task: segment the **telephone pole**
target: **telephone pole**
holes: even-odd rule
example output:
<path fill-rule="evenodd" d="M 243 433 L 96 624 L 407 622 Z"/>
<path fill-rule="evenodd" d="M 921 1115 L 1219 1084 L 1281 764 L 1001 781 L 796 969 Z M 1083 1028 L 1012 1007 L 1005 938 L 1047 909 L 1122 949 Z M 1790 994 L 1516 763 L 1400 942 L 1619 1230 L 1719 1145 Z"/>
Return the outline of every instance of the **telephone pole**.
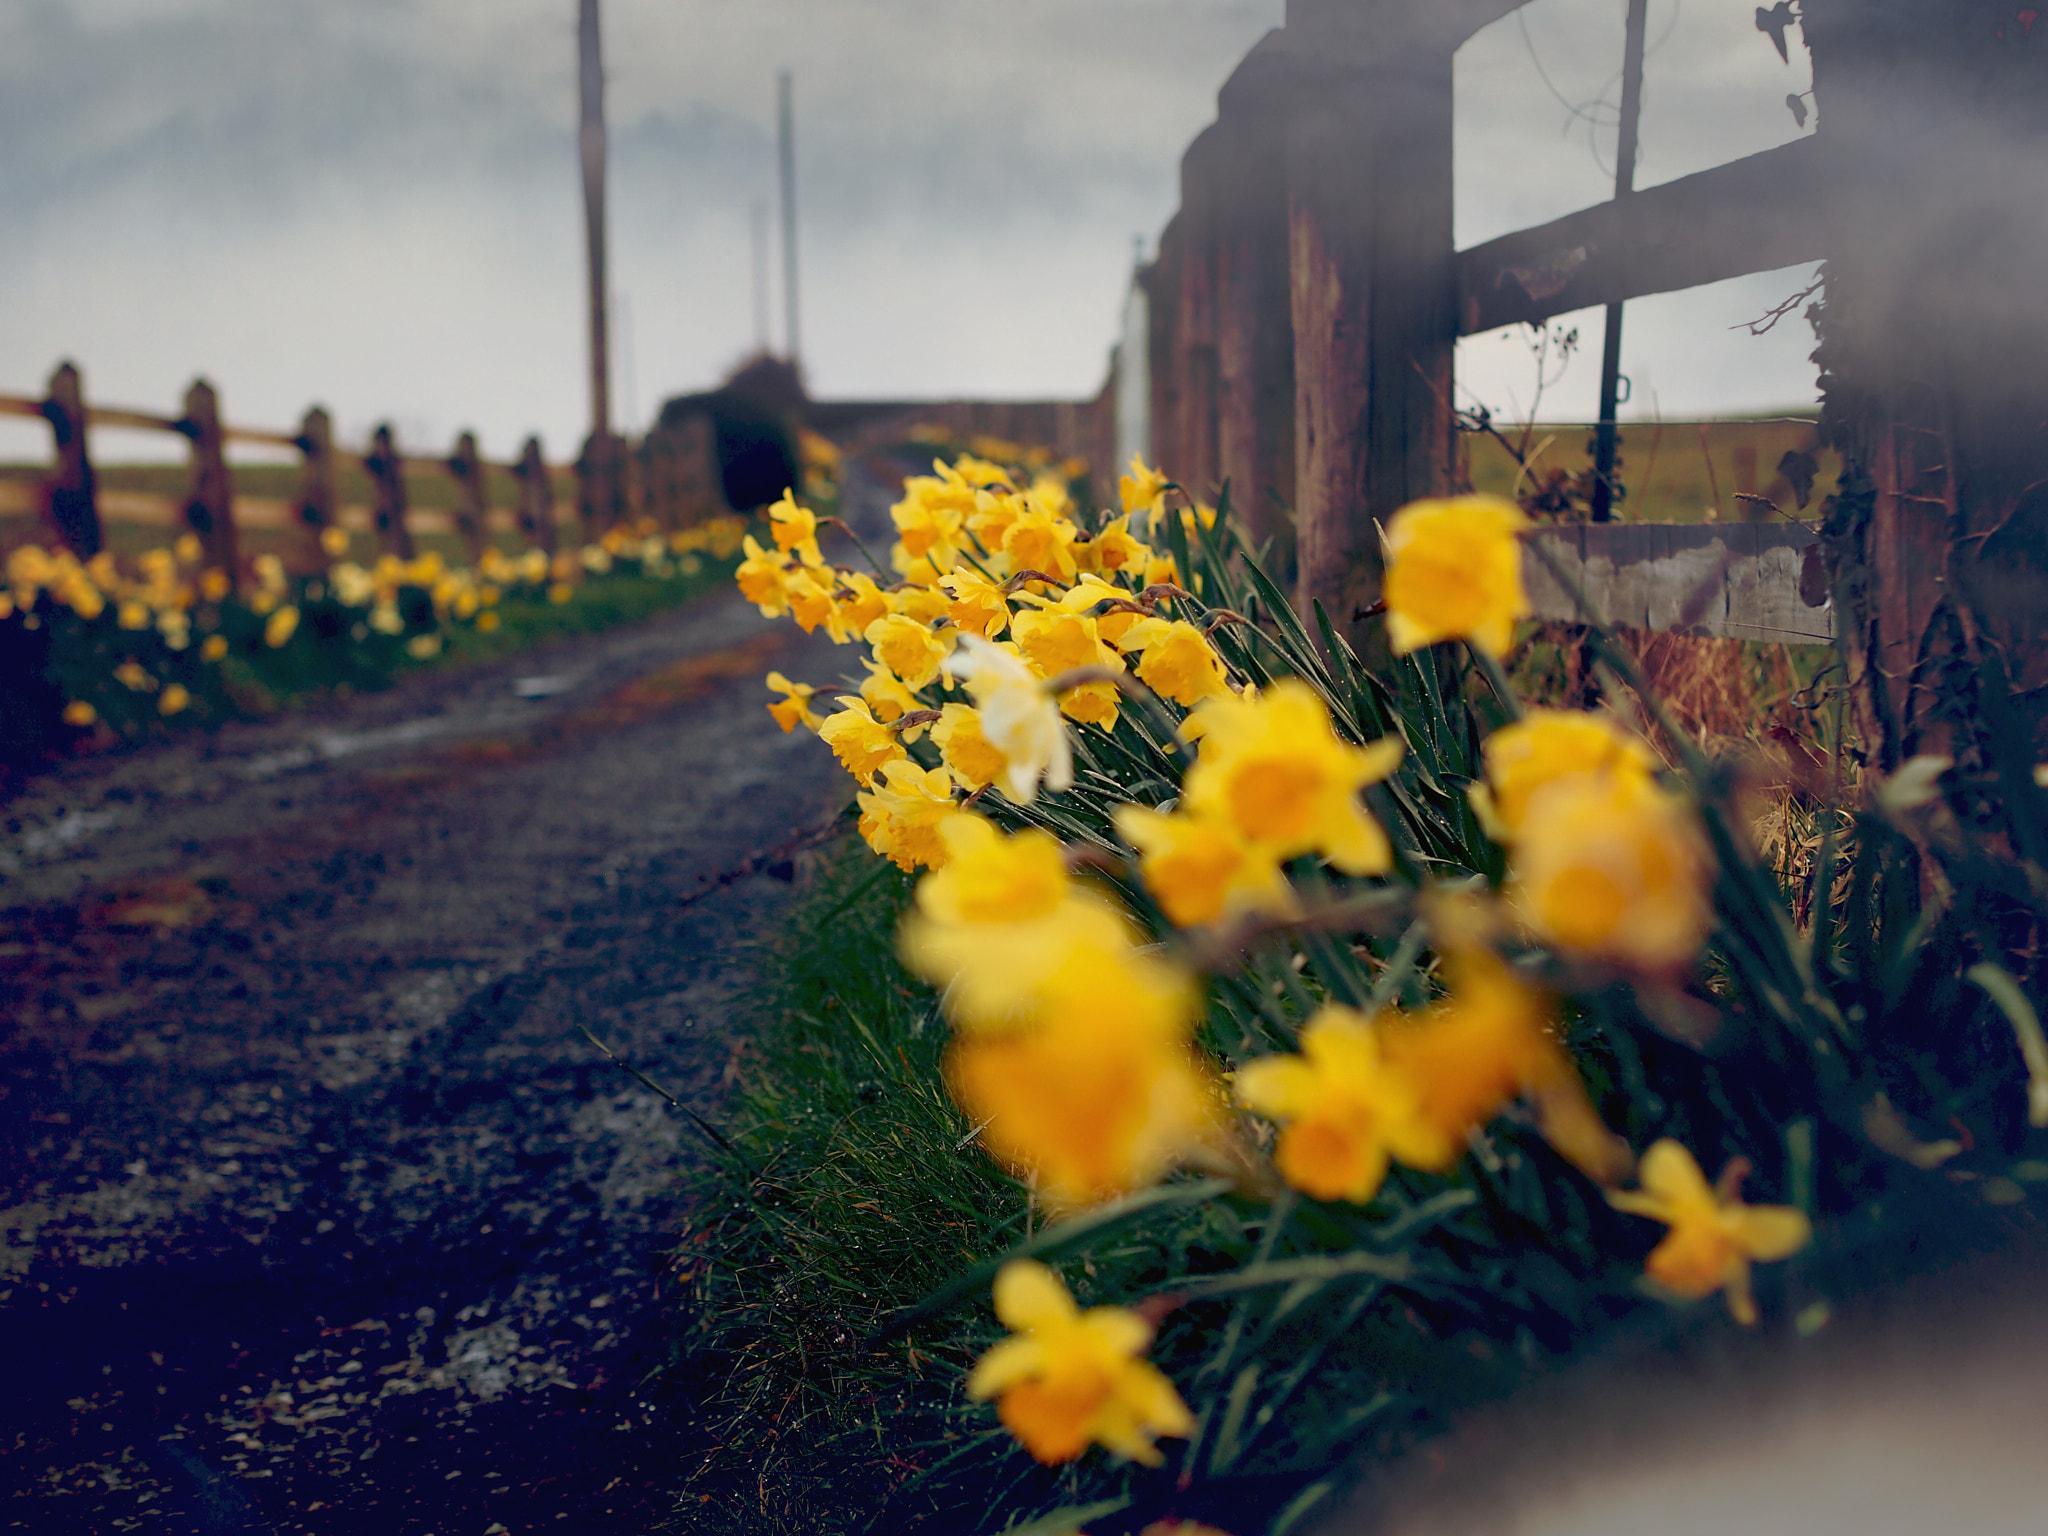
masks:
<path fill-rule="evenodd" d="M 1606 307 L 1591 519 L 1602 523 L 1612 518 L 1623 304 L 1615 301 Z M 1616 167 L 1615 200 L 1631 197 L 1637 155 L 1646 34 L 1646 0 L 1628 0 L 1625 20 L 1624 59 Z"/>
<path fill-rule="evenodd" d="M 785 302 L 786 350 L 789 363 L 796 367 L 799 356 L 799 300 L 792 74 L 786 69 L 778 73 L 778 136 Z"/>
<path fill-rule="evenodd" d="M 579 141 L 587 242 L 590 374 L 591 382 L 591 434 L 586 448 L 590 505 L 586 510 L 602 528 L 614 519 L 617 503 L 610 402 L 608 292 L 605 203 L 606 137 L 603 100 L 604 84 L 599 24 L 599 0 L 579 0 L 579 89 L 581 113 Z"/>

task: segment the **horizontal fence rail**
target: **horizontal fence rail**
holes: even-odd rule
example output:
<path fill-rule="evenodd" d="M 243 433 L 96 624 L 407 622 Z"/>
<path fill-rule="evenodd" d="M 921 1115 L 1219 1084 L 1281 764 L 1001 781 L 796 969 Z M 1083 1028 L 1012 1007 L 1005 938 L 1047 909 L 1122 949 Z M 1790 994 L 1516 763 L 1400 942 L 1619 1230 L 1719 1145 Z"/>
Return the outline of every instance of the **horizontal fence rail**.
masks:
<path fill-rule="evenodd" d="M 574 465 L 548 465 L 537 437 L 530 436 L 518 461 L 484 460 L 472 432 L 461 432 L 449 454 L 405 453 L 388 424 L 377 427 L 364 450 L 337 447 L 328 414 L 315 406 L 295 433 L 223 423 L 216 393 L 204 380 L 194 381 L 181 416 L 85 403 L 79 370 L 67 362 L 53 373 L 46 396 L 0 395 L 0 416 L 41 420 L 53 433 L 50 470 L 35 476 L 0 476 L 0 515 L 38 517 L 51 536 L 85 559 L 99 552 L 107 521 L 194 533 L 204 542 L 206 562 L 240 581 L 239 530 L 295 531 L 302 537 L 286 546 L 310 568 L 324 562 L 323 534 L 373 532 L 386 552 L 410 558 L 415 535 L 455 535 L 477 559 L 492 536 L 509 532 L 552 552 L 561 528 L 578 524 L 596 534 L 625 517 L 654 516 L 674 527 L 725 511 L 714 442 L 704 432 L 686 441 L 658 433 L 634 446 L 618 441 L 619 475 L 586 453 Z M 190 443 L 190 488 L 184 496 L 100 487 L 88 450 L 88 433 L 106 428 L 174 433 Z M 293 498 L 237 494 L 225 453 L 230 443 L 287 449 L 301 455 L 299 493 Z M 408 476 L 421 470 L 444 475 L 454 488 L 454 508 L 416 508 L 409 505 Z M 343 503 L 337 480 L 343 465 L 361 469 L 370 481 L 371 501 Z M 512 478 L 514 506 L 493 505 L 492 476 Z M 573 480 L 573 495 L 557 496 L 557 479 Z"/>
<path fill-rule="evenodd" d="M 1543 548 L 1525 553 L 1524 575 L 1533 617 L 1571 622 L 1596 622 L 1628 628 L 1781 643 L 1830 644 L 1836 637 L 1832 594 L 1817 530 L 1800 524 L 1711 524 L 1685 525 L 1586 523 L 1542 526 L 1528 536 Z"/>

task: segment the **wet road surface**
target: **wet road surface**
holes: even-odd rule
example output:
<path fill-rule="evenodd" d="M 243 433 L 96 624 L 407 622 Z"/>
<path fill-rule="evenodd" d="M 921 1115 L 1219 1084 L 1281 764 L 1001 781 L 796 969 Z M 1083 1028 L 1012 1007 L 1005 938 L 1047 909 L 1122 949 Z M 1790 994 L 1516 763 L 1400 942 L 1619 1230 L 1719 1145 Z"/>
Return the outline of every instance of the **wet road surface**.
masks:
<path fill-rule="evenodd" d="M 776 731 L 759 678 L 770 666 L 826 678 L 844 662 L 724 593 L 624 632 L 554 643 L 491 667 L 420 677 L 392 692 L 61 768 L 25 785 L 0 812 L 0 1529 L 45 1532 L 641 1532 L 663 1516 L 688 1424 L 653 1376 L 667 1355 L 661 1255 L 680 1214 L 675 1174 L 692 1130 L 589 1044 L 579 1023 L 691 1105 L 716 1110 L 744 1045 L 732 1008 L 751 983 L 752 942 L 770 930 L 791 889 L 774 869 L 689 903 L 709 877 L 827 817 L 845 800 L 844 778 L 814 740 Z"/>

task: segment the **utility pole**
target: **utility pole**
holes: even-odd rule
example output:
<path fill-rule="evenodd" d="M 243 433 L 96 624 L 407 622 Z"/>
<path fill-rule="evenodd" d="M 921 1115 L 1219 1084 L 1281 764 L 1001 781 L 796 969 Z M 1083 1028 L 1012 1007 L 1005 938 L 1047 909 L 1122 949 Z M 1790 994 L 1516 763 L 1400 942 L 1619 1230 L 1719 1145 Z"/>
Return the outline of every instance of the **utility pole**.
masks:
<path fill-rule="evenodd" d="M 793 367 L 799 364 L 799 302 L 792 74 L 786 69 L 778 73 L 778 136 L 785 301 L 786 348 L 788 360 Z"/>
<path fill-rule="evenodd" d="M 769 293 L 769 252 L 768 211 L 766 201 L 756 200 L 752 207 L 752 284 L 754 339 L 754 356 L 767 357 L 770 348 Z"/>
<path fill-rule="evenodd" d="M 579 141 L 586 226 L 591 387 L 591 428 L 587 451 L 591 512 L 602 527 L 612 522 L 617 504 L 610 406 L 608 296 L 605 201 L 606 139 L 603 101 L 604 83 L 599 24 L 599 0 L 579 0 L 579 87 L 581 115 Z"/>
<path fill-rule="evenodd" d="M 1606 306 L 1591 518 L 1598 522 L 1611 521 L 1616 450 L 1620 349 L 1624 305 L 1616 301 Z M 1614 198 L 1619 201 L 1631 195 L 1637 154 L 1645 44 L 1647 0 L 1628 0 Z"/>

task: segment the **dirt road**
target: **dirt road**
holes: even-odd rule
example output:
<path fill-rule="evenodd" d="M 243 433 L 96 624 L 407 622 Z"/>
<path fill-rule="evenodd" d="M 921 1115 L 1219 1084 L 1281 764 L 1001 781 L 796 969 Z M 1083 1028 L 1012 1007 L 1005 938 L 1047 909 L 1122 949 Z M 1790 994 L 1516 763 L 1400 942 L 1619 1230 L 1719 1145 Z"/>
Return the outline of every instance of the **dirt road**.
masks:
<path fill-rule="evenodd" d="M 0 1530 L 52 1532 L 643 1532 L 660 1513 L 686 1429 L 643 1385 L 666 1349 L 658 1263 L 678 1213 L 674 1176 L 690 1128 L 577 1032 L 584 1025 L 689 1103 L 717 1105 L 738 1043 L 731 1005 L 750 983 L 750 947 L 788 900 L 773 870 L 688 904 L 705 879 L 836 810 L 846 782 L 815 740 L 780 735 L 764 710 L 766 668 L 835 676 L 844 660 L 725 595 L 643 625 L 300 715 L 71 766 L 32 782 L 0 811 Z"/>

